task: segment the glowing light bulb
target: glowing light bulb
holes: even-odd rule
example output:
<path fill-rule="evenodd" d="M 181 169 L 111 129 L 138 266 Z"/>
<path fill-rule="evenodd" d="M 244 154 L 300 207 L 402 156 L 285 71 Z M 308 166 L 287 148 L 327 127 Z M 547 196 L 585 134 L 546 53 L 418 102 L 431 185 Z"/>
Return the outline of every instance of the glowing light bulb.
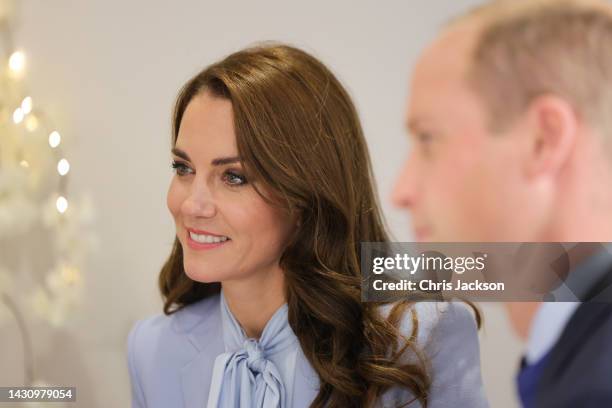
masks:
<path fill-rule="evenodd" d="M 63 158 L 58 162 L 57 169 L 59 173 L 59 174 L 63 176 L 67 174 L 70 168 L 70 165 L 68 161 L 64 158 Z"/>
<path fill-rule="evenodd" d="M 24 114 L 21 108 L 17 108 L 14 112 L 13 115 L 13 120 L 15 124 L 18 124 L 22 122 L 24 118 Z"/>
<path fill-rule="evenodd" d="M 14 51 L 9 58 L 9 66 L 10 70 L 16 73 L 22 72 L 25 66 L 25 56 L 23 52 L 19 51 Z"/>
<path fill-rule="evenodd" d="M 23 168 L 27 168 L 29 167 L 29 163 L 25 160 L 21 160 L 20 164 Z"/>
<path fill-rule="evenodd" d="M 49 136 L 49 144 L 52 148 L 56 148 L 60 143 L 61 139 L 59 132 L 55 131 L 53 131 Z"/>
<path fill-rule="evenodd" d="M 33 115 L 31 115 L 27 117 L 25 124 L 26 129 L 31 132 L 33 132 L 38 128 L 39 122 L 37 117 Z"/>
<path fill-rule="evenodd" d="M 61 271 L 61 275 L 63 280 L 69 285 L 77 283 L 80 279 L 79 270 L 75 267 L 68 266 L 64 266 Z"/>
<path fill-rule="evenodd" d="M 66 198 L 62 196 L 60 196 L 56 201 L 56 207 L 59 213 L 63 213 L 67 210 L 68 206 L 68 202 Z"/>
<path fill-rule="evenodd" d="M 29 96 L 28 96 L 24 98 L 21 104 L 21 109 L 23 113 L 27 115 L 28 114 L 32 111 L 32 98 Z"/>

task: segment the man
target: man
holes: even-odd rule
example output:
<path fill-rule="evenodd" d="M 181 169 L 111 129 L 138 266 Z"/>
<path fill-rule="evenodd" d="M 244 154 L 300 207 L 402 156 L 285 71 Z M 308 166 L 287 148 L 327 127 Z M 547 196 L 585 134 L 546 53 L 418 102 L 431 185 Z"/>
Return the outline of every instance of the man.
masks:
<path fill-rule="evenodd" d="M 489 3 L 453 21 L 421 55 L 413 74 L 406 122 L 414 142 L 393 194 L 394 203 L 410 211 L 416 239 L 420 241 L 612 242 L 612 6 L 603 1 L 556 0 L 509 0 Z M 589 302 L 612 285 L 612 256 L 601 245 L 598 250 L 572 258 L 581 262 L 569 274 L 580 284 L 579 303 L 553 303 L 514 305 L 525 317 L 535 314 L 529 330 L 528 350 L 518 377 L 518 388 L 524 406 L 547 407 L 612 407 L 612 302 Z"/>

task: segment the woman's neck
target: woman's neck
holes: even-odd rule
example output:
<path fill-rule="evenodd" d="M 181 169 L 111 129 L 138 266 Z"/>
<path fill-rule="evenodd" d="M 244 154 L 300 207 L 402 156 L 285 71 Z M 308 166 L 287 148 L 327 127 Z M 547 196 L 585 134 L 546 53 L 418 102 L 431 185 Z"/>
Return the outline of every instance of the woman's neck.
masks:
<path fill-rule="evenodd" d="M 221 282 L 222 288 L 228 307 L 245 332 L 247 337 L 259 339 L 267 323 L 274 314 L 286 301 L 284 289 L 284 275 L 279 266 L 272 271 L 250 277 L 246 279 L 226 281 Z"/>

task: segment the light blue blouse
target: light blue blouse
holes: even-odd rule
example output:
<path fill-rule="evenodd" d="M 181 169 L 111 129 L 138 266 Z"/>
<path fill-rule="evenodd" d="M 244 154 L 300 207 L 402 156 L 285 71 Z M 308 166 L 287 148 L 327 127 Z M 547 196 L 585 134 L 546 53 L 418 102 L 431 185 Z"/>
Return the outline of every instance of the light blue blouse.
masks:
<path fill-rule="evenodd" d="M 292 330 L 287 319 L 288 307 L 287 302 L 278 308 L 266 325 L 259 339 L 249 338 L 229 308 L 222 289 L 219 296 L 225 353 L 219 355 L 215 358 L 207 408 L 235 407 L 248 408 L 264 408 L 289 407 L 292 400 L 292 392 L 299 341 Z"/>
<path fill-rule="evenodd" d="M 127 360 L 132 392 L 132 408 L 206 408 L 210 406 L 237 407 L 249 407 L 261 402 L 266 408 L 279 403 L 284 408 L 308 408 L 318 393 L 320 385 L 318 376 L 305 356 L 294 336 L 287 319 L 287 305 L 280 307 L 267 324 L 257 344 L 248 339 L 229 311 L 220 293 L 189 305 L 169 316 L 160 313 L 137 321 L 130 332 L 127 341 Z M 432 380 L 428 403 L 430 408 L 452 408 L 459 407 L 482 408 L 488 407 L 481 379 L 478 335 L 473 314 L 464 302 L 418 302 L 401 319 L 401 331 L 409 337 L 412 332 L 414 315 L 418 320 L 417 345 L 426 355 Z M 393 387 L 384 393 L 377 403 L 377 408 L 390 408 L 412 399 L 411 392 L 403 387 Z M 380 313 L 386 317 L 392 305 L 383 305 Z M 415 356 L 407 352 L 402 361 L 415 361 Z M 415 408 L 422 406 L 417 401 L 408 407 Z"/>

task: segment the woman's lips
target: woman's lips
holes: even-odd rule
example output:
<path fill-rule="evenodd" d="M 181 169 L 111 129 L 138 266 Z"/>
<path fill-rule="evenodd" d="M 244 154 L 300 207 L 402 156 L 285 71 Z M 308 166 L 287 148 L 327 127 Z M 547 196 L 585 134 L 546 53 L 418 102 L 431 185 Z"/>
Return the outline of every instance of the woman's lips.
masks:
<path fill-rule="evenodd" d="M 186 228 L 186 237 L 187 245 L 192 249 L 196 250 L 200 250 L 213 249 L 221 246 L 229 242 L 230 238 L 223 235 L 216 234 L 208 231 L 203 230 L 199 230 L 192 228 Z M 226 237 L 226 240 L 219 242 L 204 242 L 206 243 L 196 241 L 191 237 L 191 233 L 199 235 L 205 235 L 215 237 Z"/>
<path fill-rule="evenodd" d="M 213 233 L 208 231 L 195 229 L 193 228 L 188 227 L 186 228 L 188 232 L 192 232 L 199 235 L 207 235 L 220 237 L 225 236 Z"/>
<path fill-rule="evenodd" d="M 203 243 L 198 242 L 193 240 L 190 235 L 189 230 L 188 229 L 186 234 L 187 238 L 187 243 L 190 248 L 196 250 L 204 250 L 217 248 L 230 242 L 231 241 L 229 238 L 226 240 L 221 242 Z M 209 235 L 213 235 L 211 234 L 206 234 Z"/>

